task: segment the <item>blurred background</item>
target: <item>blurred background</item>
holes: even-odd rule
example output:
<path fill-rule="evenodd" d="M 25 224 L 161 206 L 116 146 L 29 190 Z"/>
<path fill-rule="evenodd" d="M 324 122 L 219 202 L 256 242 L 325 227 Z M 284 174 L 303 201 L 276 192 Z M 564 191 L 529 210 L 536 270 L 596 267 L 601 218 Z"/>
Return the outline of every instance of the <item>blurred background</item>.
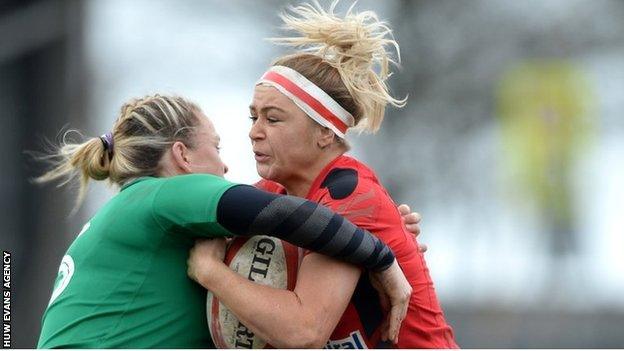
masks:
<path fill-rule="evenodd" d="M 401 47 L 402 65 L 389 81 L 395 96 L 410 96 L 406 109 L 389 109 L 382 130 L 376 135 L 350 135 L 354 155 L 375 168 L 396 202 L 407 203 L 423 215 L 421 241 L 429 245 L 426 258 L 448 320 L 462 348 L 624 348 L 624 94 L 624 1 L 611 0 L 445 1 L 359 1 L 356 10 L 372 9 L 389 22 Z M 222 138 L 222 156 L 230 167 L 229 180 L 252 183 L 257 177 L 248 137 L 248 107 L 254 82 L 283 50 L 263 39 L 280 34 L 278 12 L 293 1 L 65 0 L 0 0 L 0 141 L 1 249 L 12 252 L 13 347 L 35 347 L 42 318 L 62 255 L 85 222 L 116 192 L 101 184 L 93 185 L 84 205 L 71 217 L 76 190 L 32 185 L 29 179 L 44 172 L 44 165 L 34 162 L 23 150 L 43 151 L 46 139 L 57 144 L 62 137 L 60 129 L 75 128 L 92 137 L 108 132 L 124 100 L 157 92 L 179 94 L 198 102 L 213 120 Z M 344 0 L 338 7 L 342 14 L 351 3 Z"/>

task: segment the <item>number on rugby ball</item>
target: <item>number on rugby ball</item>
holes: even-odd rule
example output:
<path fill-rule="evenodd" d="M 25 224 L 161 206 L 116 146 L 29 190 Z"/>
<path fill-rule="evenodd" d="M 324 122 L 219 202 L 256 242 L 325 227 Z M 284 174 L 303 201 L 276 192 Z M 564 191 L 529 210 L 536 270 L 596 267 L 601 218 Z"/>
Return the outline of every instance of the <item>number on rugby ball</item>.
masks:
<path fill-rule="evenodd" d="M 267 236 L 256 236 L 248 238 L 241 237 L 235 238 L 226 252 L 225 263 L 233 270 L 239 274 L 257 283 L 271 286 L 276 288 L 293 290 L 296 282 L 296 277 L 301 256 L 299 248 L 279 239 Z M 207 297 L 207 316 L 210 332 L 215 345 L 219 348 L 271 348 L 266 342 L 255 335 L 241 323 L 228 308 L 224 305 L 209 291 Z"/>

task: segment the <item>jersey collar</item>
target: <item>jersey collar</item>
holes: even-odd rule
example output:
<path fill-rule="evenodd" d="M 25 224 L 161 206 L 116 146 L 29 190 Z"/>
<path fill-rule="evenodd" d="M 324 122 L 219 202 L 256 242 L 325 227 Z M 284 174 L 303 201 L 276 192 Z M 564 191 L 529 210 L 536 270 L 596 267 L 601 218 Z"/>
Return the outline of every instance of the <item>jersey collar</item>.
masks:
<path fill-rule="evenodd" d="M 122 191 L 131 186 L 141 181 L 153 178 L 155 177 L 145 176 L 144 177 L 140 177 L 127 182 L 121 187 L 120 191 Z"/>
<path fill-rule="evenodd" d="M 311 197 L 318 189 L 329 172 L 333 169 L 335 164 L 342 160 L 350 159 L 352 158 L 348 156 L 343 154 L 338 156 L 326 165 L 318 175 L 313 182 L 305 199 L 310 199 Z"/>

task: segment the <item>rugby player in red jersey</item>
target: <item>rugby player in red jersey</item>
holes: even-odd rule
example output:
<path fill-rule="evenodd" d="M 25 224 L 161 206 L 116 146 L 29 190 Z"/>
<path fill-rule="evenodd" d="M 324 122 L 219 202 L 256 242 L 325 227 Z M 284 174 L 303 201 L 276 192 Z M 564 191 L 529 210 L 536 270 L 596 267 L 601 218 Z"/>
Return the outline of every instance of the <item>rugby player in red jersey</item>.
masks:
<path fill-rule="evenodd" d="M 389 57 L 385 46 L 398 46 L 390 36 L 390 29 L 378 20 L 373 12 L 349 13 L 343 18 L 313 6 L 305 5 L 291 9 L 293 13 L 282 16 L 286 26 L 301 36 L 278 39 L 281 43 L 298 47 L 301 51 L 279 58 L 262 77 L 256 86 L 250 108 L 253 125 L 249 134 L 253 145 L 258 173 L 264 180 L 257 185 L 266 190 L 300 196 L 323 204 L 370 231 L 391 247 L 413 290 L 405 318 L 398 333 L 383 328 L 388 310 L 397 306 L 387 306 L 384 298 L 378 298 L 373 280 L 359 268 L 312 252 L 305 255 L 300 267 L 294 291 L 281 290 L 253 283 L 231 271 L 219 259 L 224 246 L 216 242 L 204 242 L 196 246 L 189 262 L 196 270 L 210 273 L 195 278 L 215 295 L 252 331 L 275 347 L 379 348 L 393 345 L 400 348 L 458 348 L 451 328 L 446 321 L 436 296 L 426 263 L 415 242 L 402 224 L 400 214 L 392 200 L 371 169 L 353 158 L 343 155 L 350 149 L 344 135 L 349 128 L 356 128 L 373 132 L 379 129 L 386 105 L 402 106 L 405 102 L 391 97 L 385 82 L 388 75 Z M 276 228 L 306 226 L 303 221 L 276 224 Z M 340 222 L 328 220 L 322 232 L 341 227 Z M 333 236 L 320 234 L 319 246 L 333 241 Z"/>

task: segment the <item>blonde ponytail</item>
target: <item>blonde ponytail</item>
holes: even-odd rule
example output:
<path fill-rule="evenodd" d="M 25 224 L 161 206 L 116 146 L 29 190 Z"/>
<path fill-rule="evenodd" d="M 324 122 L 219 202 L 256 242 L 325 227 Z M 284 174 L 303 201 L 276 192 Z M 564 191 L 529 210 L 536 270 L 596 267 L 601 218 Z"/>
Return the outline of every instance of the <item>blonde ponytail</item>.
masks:
<path fill-rule="evenodd" d="M 88 185 L 90 179 L 101 180 L 108 178 L 109 173 L 110 161 L 108 155 L 100 138 L 92 138 L 82 143 L 69 143 L 64 140 L 56 153 L 50 156 L 39 158 L 46 160 L 51 160 L 55 167 L 43 175 L 35 179 L 35 183 L 43 183 L 63 179 L 59 186 L 65 185 L 77 176 L 80 176 L 80 186 L 77 200 L 77 204 L 81 203 L 85 195 Z"/>
<path fill-rule="evenodd" d="M 143 176 L 157 176 L 159 171 L 159 163 L 166 150 L 176 141 L 182 141 L 191 149 L 194 145 L 194 129 L 199 125 L 201 110 L 197 105 L 180 97 L 156 95 L 135 99 L 123 105 L 119 116 L 115 122 L 111 132 L 106 136 L 90 138 L 82 143 L 71 143 L 64 140 L 56 152 L 38 159 L 51 161 L 53 168 L 35 180 L 38 184 L 63 179 L 59 186 L 65 185 L 76 177 L 80 177 L 80 186 L 76 207 L 83 201 L 90 180 L 102 181 L 107 179 L 111 184 L 122 185 L 132 179 Z"/>
<path fill-rule="evenodd" d="M 328 11 L 323 10 L 316 0 L 311 4 L 290 7 L 288 12 L 279 15 L 284 22 L 284 29 L 298 33 L 300 35 L 280 38 L 270 38 L 273 42 L 293 47 L 300 51 L 278 59 L 274 64 L 290 67 L 312 81 L 336 100 L 355 117 L 357 128 L 362 131 L 375 132 L 379 129 L 384 117 L 385 107 L 388 103 L 397 107 L 403 107 L 407 99 L 396 99 L 390 95 L 386 81 L 390 74 L 390 63 L 396 64 L 400 59 L 399 46 L 392 36 L 392 30 L 371 11 L 354 13 L 352 5 L 344 17 L 337 16 L 334 11 L 338 1 L 333 2 Z M 390 55 L 389 48 L 396 49 L 396 62 Z M 348 102 L 345 94 L 354 101 Z M 329 69 L 322 67 L 328 65 L 334 69 Z"/>

